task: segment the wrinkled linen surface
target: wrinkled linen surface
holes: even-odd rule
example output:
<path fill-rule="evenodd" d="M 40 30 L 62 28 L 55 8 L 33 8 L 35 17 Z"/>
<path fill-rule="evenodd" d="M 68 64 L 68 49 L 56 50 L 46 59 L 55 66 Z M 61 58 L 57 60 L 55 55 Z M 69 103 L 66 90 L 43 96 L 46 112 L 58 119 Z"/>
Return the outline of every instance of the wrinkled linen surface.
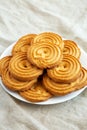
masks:
<path fill-rule="evenodd" d="M 5 49 L 23 35 L 30 33 L 39 33 L 47 31 L 51 31 L 60 34 L 63 38 L 74 40 L 79 45 L 86 51 L 87 51 L 87 0 L 60 0 L 31 0 L 33 1 L 27 0 L 0 0 L 0 54 L 2 54 Z M 20 101 L 12 97 L 4 91 L 0 84 L 0 130 L 87 130 L 87 89 L 78 96 L 73 99 L 63 103 L 52 105 L 47 105 L 45 106 L 28 104 Z"/>

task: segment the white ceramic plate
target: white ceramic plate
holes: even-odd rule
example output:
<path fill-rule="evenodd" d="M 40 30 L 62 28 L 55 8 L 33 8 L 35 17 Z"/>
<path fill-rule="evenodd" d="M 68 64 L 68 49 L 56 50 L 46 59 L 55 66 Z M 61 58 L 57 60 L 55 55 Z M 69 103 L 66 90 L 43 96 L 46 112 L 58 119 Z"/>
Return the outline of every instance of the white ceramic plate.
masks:
<path fill-rule="evenodd" d="M 3 89 L 9 94 L 17 99 L 18 99 L 27 103 L 35 104 L 42 105 L 46 105 L 60 103 L 67 101 L 74 98 L 75 97 L 84 91 L 84 90 L 87 86 L 84 87 L 84 88 L 77 91 L 71 93 L 65 96 L 55 97 L 52 98 L 46 101 L 37 103 L 33 103 L 26 100 L 19 95 L 18 94 L 18 93 L 11 91 L 4 86 L 0 78 L 0 83 Z M 84 51 L 84 50 L 81 49 L 81 48 L 80 46 L 81 51 L 81 56 L 80 60 L 83 67 L 87 68 L 87 55 Z M 3 53 L 0 58 L 5 57 L 3 56 L 11 55 L 11 51 L 13 46 L 15 43 L 11 45 L 10 45 Z"/>

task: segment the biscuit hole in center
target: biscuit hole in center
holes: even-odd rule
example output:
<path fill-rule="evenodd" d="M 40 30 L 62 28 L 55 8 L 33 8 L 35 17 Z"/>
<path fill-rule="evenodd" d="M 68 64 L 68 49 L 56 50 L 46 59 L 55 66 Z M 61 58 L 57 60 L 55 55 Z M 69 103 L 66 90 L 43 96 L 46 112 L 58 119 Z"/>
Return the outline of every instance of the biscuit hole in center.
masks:
<path fill-rule="evenodd" d="M 48 51 L 44 51 L 45 55 L 47 52 Z"/>
<path fill-rule="evenodd" d="M 66 64 L 65 66 L 64 64 L 64 68 L 67 68 Z"/>
<path fill-rule="evenodd" d="M 27 65 L 24 65 L 25 68 L 27 68 Z"/>

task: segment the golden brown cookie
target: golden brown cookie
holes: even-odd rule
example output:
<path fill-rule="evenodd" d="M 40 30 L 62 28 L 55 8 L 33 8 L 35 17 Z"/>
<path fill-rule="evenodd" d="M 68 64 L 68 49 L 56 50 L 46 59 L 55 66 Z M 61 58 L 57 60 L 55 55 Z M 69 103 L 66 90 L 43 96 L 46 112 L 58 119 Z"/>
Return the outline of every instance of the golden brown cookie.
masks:
<path fill-rule="evenodd" d="M 49 92 L 48 93 L 44 87 L 44 85 L 43 85 L 39 82 L 38 82 L 34 84 L 31 89 L 30 89 L 26 91 L 20 91 L 19 94 L 24 98 L 29 101 L 34 102 L 38 102 L 47 100 L 52 97 L 52 93 L 51 95 Z"/>
<path fill-rule="evenodd" d="M 67 54 L 72 55 L 77 58 L 79 59 L 81 54 L 80 50 L 76 43 L 74 41 L 68 40 L 64 40 L 64 45 L 63 54 Z"/>
<path fill-rule="evenodd" d="M 31 65 L 27 59 L 26 54 L 22 53 L 18 53 L 12 57 L 9 63 L 9 70 L 10 72 L 13 76 L 14 77 L 19 80 L 23 81 L 27 81 L 38 78 L 43 72 L 43 70 L 38 68 L 35 66 L 32 65 L 32 63 Z"/>
<path fill-rule="evenodd" d="M 55 68 L 47 69 L 47 73 L 49 77 L 53 79 L 54 81 L 59 82 L 69 83 L 73 81 L 78 78 L 78 77 L 80 73 L 81 65 L 77 58 L 73 57 L 75 56 L 69 55 L 63 55 L 63 59 L 59 65 L 54 67 Z"/>
<path fill-rule="evenodd" d="M 8 65 L 11 58 L 11 56 L 6 56 L 1 59 L 0 60 L 0 77 L 2 74 L 2 72 L 7 66 Z M 8 63 L 8 64 L 7 65 L 7 63 Z"/>
<path fill-rule="evenodd" d="M 20 38 L 14 46 L 12 50 L 12 53 L 13 55 L 19 52 L 21 52 L 26 53 L 28 48 L 29 48 L 30 45 L 32 40 L 36 35 L 37 34 L 30 34 L 26 35 Z"/>
<path fill-rule="evenodd" d="M 37 82 L 37 79 L 34 79 L 30 81 L 20 81 L 14 78 L 9 71 L 8 65 L 9 67 L 9 60 L 8 62 L 7 60 L 6 65 L 3 70 L 2 73 L 2 81 L 5 86 L 9 89 L 13 91 L 18 91 L 23 90 L 21 91 L 26 90 L 32 87 L 35 82 Z"/>
<path fill-rule="evenodd" d="M 55 44 L 50 44 L 49 42 L 47 43 L 44 42 L 40 43 L 32 44 L 32 46 L 30 46 L 29 50 L 28 48 L 27 57 L 28 59 L 31 63 L 39 68 L 43 69 L 46 68 L 51 68 L 59 64 L 62 58 L 62 52 L 60 48 Z"/>
<path fill-rule="evenodd" d="M 74 81 L 69 83 L 59 83 L 54 81 L 46 75 L 43 76 L 43 83 L 47 90 L 51 93 L 56 96 L 60 96 L 65 95 L 74 91 L 78 90 L 82 88 L 86 85 L 87 85 L 87 70 L 86 70 L 83 68 L 81 68 L 81 71 L 79 76 L 77 77 L 79 78 Z"/>
<path fill-rule="evenodd" d="M 60 46 L 61 49 L 63 49 L 64 45 L 63 41 L 61 37 L 61 36 L 58 35 L 58 34 L 51 32 L 43 32 L 45 33 L 41 33 L 36 36 L 32 41 L 32 43 L 42 43 L 42 42 L 46 43 L 50 43 L 57 44 L 59 46 Z"/>

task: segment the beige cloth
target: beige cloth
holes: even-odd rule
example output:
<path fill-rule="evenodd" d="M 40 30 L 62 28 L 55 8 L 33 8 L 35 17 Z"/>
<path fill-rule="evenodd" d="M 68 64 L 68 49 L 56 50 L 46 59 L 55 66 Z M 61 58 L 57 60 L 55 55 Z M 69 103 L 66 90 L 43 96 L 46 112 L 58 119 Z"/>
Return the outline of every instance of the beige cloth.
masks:
<path fill-rule="evenodd" d="M 75 41 L 84 48 L 85 52 L 87 49 L 87 0 L 36 0 L 0 0 L 0 54 L 10 45 L 20 37 L 28 33 L 40 33 L 46 31 L 50 31 L 55 32 L 59 34 L 63 37 L 67 39 L 71 39 Z M 87 130 L 87 89 L 81 94 L 75 98 L 71 100 L 64 103 L 52 105 L 43 106 L 27 104 L 13 98 L 6 93 L 0 86 L 0 130 Z"/>

